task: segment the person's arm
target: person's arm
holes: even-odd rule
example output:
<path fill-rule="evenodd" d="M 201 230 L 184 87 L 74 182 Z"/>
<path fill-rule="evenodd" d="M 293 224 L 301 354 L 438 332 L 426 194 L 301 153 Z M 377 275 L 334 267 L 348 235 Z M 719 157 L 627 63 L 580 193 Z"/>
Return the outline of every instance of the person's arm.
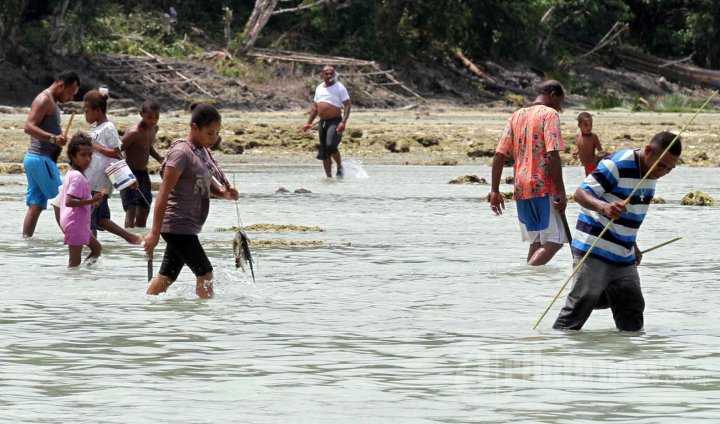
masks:
<path fill-rule="evenodd" d="M 567 201 L 562 172 L 562 166 L 559 151 L 555 150 L 548 153 L 548 160 L 550 177 L 558 191 L 558 194 L 554 200 L 554 203 L 556 207 L 561 213 L 564 212 L 567 205 Z"/>
<path fill-rule="evenodd" d="M 564 141 L 561 134 L 560 120 L 558 112 L 554 112 L 545 116 L 544 121 L 544 130 L 542 135 L 544 140 L 544 146 L 547 153 L 548 165 L 548 171 L 558 193 L 553 202 L 556 209 L 563 214 L 567 205 L 567 201 L 562 172 L 562 165 L 560 155 L 560 151 L 564 150 Z"/>
<path fill-rule="evenodd" d="M 65 144 L 66 140 L 64 136 L 50 133 L 40 128 L 39 125 L 47 114 L 51 103 L 50 99 L 46 96 L 40 96 L 34 100 L 24 126 L 24 132 L 34 138 L 40 140 L 50 141 L 54 136 L 55 140 L 55 143 L 61 146 Z"/>
<path fill-rule="evenodd" d="M 604 156 L 604 151 L 602 145 L 598 136 L 596 134 L 594 137 L 595 142 L 596 154 L 597 159 L 598 158 L 602 158 L 603 154 Z"/>
<path fill-rule="evenodd" d="M 160 232 L 164 218 L 170 193 L 177 184 L 180 178 L 182 172 L 180 169 L 170 166 L 166 166 L 164 170 L 161 184 L 155 205 L 153 216 L 153 220 L 151 229 L 145 237 L 144 242 L 145 251 L 150 255 L 159 242 Z"/>
<path fill-rule="evenodd" d="M 501 215 L 505 207 L 504 203 L 504 199 L 499 190 L 500 181 L 504 165 L 507 159 L 511 156 L 514 139 L 512 125 L 512 115 L 508 120 L 498 143 L 493 160 L 491 178 L 491 191 L 489 195 L 489 200 L 492 211 L 497 215 Z"/>
<path fill-rule="evenodd" d="M 504 208 L 505 210 L 504 199 L 499 191 L 499 187 L 506 156 L 501 153 L 496 152 L 493 159 L 491 178 L 491 190 L 489 200 L 491 206 L 491 210 L 497 215 L 501 215 Z"/>
<path fill-rule="evenodd" d="M 102 192 L 97 192 L 92 198 L 88 199 L 81 199 L 76 197 L 69 194 L 66 195 L 66 199 L 65 204 L 66 207 L 80 207 L 88 205 L 93 205 L 100 202 L 103 198 L 105 194 Z"/>
<path fill-rule="evenodd" d="M 93 149 L 98 152 L 108 157 L 119 159 L 123 158 L 120 152 L 120 149 L 116 148 L 110 148 L 102 145 L 96 142 L 93 142 Z"/>
<path fill-rule="evenodd" d="M 352 105 L 350 99 L 348 99 L 343 102 L 343 118 L 341 123 L 337 126 L 336 130 L 338 133 L 342 133 L 345 129 L 350 115 Z"/>
<path fill-rule="evenodd" d="M 154 146 L 151 145 L 149 151 L 150 155 L 159 163 L 162 164 L 164 160 L 164 158 L 155 150 Z"/>
<path fill-rule="evenodd" d="M 317 105 L 314 101 L 311 106 L 311 108 L 309 112 L 309 117 L 307 123 L 303 126 L 303 130 L 305 131 L 309 130 L 312 126 L 313 122 L 317 116 L 318 114 Z"/>

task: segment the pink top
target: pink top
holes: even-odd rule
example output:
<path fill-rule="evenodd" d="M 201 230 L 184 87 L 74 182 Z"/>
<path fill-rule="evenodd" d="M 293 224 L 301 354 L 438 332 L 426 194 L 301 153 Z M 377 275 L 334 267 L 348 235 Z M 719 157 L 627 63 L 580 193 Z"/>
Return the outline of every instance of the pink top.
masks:
<path fill-rule="evenodd" d="M 60 197 L 60 223 L 65 235 L 65 244 L 72 246 L 80 246 L 88 244 L 92 235 L 90 227 L 91 213 L 92 206 L 88 205 L 77 207 L 70 207 L 66 206 L 66 200 L 68 195 L 83 200 L 91 198 L 91 190 L 89 182 L 83 174 L 79 170 L 71 169 L 65 176 Z"/>
<path fill-rule="evenodd" d="M 555 109 L 542 105 L 535 105 L 518 110 L 510 117 L 495 152 L 514 158 L 515 184 L 515 200 L 527 199 L 559 194 L 550 176 L 548 153 L 552 151 L 562 151 L 565 147 L 561 134 L 559 114 Z"/>

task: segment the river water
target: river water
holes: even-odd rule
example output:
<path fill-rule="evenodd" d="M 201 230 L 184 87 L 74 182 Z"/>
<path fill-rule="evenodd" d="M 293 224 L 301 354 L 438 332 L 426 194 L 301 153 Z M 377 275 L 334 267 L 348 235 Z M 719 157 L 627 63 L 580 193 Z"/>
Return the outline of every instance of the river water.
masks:
<path fill-rule="evenodd" d="M 0 421 L 11 422 L 137 423 L 146 422 L 298 422 L 321 423 L 356 422 L 430 423 L 489 422 L 683 422 L 720 420 L 720 301 L 717 295 L 720 208 L 681 207 L 678 200 L 691 189 L 701 189 L 720 199 L 718 169 L 681 168 L 658 184 L 658 192 L 669 204 L 652 206 L 638 241 L 643 248 L 680 235 L 685 239 L 647 255 L 640 271 L 647 305 L 645 331 L 637 335 L 617 333 L 608 310 L 596 311 L 581 333 L 556 332 L 550 328 L 562 302 L 556 304 L 536 332 L 530 328 L 571 270 L 570 253 L 565 247 L 548 267 L 531 268 L 522 264 L 526 246 L 520 243 L 513 203 L 502 218 L 493 216 L 482 200 L 488 187 L 447 185 L 449 179 L 468 172 L 489 176 L 487 167 L 366 166 L 369 179 L 322 180 L 319 167 L 240 166 L 233 169 L 242 193 L 240 208 L 244 224 L 264 223 L 318 225 L 326 232 L 295 234 L 254 234 L 255 239 L 323 240 L 323 248 L 259 250 L 257 283 L 235 269 L 230 246 L 232 234 L 216 230 L 236 224 L 234 203 L 214 201 L 202 237 L 216 270 L 216 297 L 208 302 L 195 299 L 193 276 L 186 268 L 166 295 L 145 297 L 146 267 L 142 252 L 102 233 L 104 256 L 95 266 L 66 270 L 67 253 L 51 214 L 43 213 L 36 238 L 26 241 L 19 238 L 23 211 L 24 176 L 0 176 L 0 262 L 5 278 L 0 318 Z M 580 168 L 565 169 L 567 185 L 574 188 L 580 180 Z M 279 186 L 310 189 L 313 194 L 273 194 Z M 123 219 L 117 195 L 110 201 L 116 222 Z M 569 220 L 577 217 L 577 205 L 569 205 Z M 159 266 L 162 243 L 154 261 Z"/>

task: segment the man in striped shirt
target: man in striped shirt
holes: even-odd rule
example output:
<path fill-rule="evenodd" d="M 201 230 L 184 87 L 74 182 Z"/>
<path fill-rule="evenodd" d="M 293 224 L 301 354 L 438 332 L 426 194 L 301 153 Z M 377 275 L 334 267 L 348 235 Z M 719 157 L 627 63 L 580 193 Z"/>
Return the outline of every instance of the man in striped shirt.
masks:
<path fill-rule="evenodd" d="M 655 135 L 648 145 L 638 150 L 622 150 L 601 161 L 596 170 L 588 176 L 576 191 L 574 197 L 581 208 L 576 227 L 576 233 L 571 245 L 576 263 L 590 250 L 589 256 L 578 271 L 572 288 L 553 328 L 580 330 L 594 309 L 610 306 L 617 329 L 624 331 L 638 331 L 642 329 L 644 305 L 637 268 L 642 258 L 636 243 L 637 232 L 644 219 L 655 192 L 656 180 L 668 174 L 676 165 L 682 149 L 680 139 L 670 132 L 662 132 Z M 628 197 L 644 176 L 657 161 L 657 165 L 629 200 Z M 599 240 L 597 238 L 611 219 L 615 220 Z M 672 144 L 667 154 L 662 153 Z"/>

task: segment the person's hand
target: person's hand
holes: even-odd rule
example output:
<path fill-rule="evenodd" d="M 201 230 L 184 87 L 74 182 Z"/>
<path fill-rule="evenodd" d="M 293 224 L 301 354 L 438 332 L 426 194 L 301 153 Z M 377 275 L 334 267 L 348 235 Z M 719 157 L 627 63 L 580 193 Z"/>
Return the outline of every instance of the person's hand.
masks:
<path fill-rule="evenodd" d="M 559 211 L 557 212 L 563 213 L 565 212 L 567 205 L 567 199 L 565 195 L 559 195 L 554 197 L 553 202 L 554 207 Z"/>
<path fill-rule="evenodd" d="M 233 187 L 231 187 L 222 192 L 222 196 L 224 199 L 229 200 L 238 200 L 239 198 L 239 194 L 238 190 Z"/>
<path fill-rule="evenodd" d="M 634 246 L 634 248 L 636 259 L 635 263 L 639 266 L 641 263 L 643 255 L 636 243 Z"/>
<path fill-rule="evenodd" d="M 55 144 L 61 147 L 65 146 L 66 142 L 67 144 L 67 139 L 64 135 L 60 134 L 60 135 L 55 136 Z"/>
<path fill-rule="evenodd" d="M 602 208 L 601 211 L 602 214 L 607 217 L 614 220 L 618 219 L 625 210 L 625 204 L 621 201 L 617 201 L 612 203 L 605 203 Z"/>
<path fill-rule="evenodd" d="M 342 133 L 345 129 L 346 128 L 346 124 L 345 122 L 341 122 L 336 128 L 336 132 L 338 133 Z"/>
<path fill-rule="evenodd" d="M 143 239 L 143 246 L 146 253 L 149 256 L 153 254 L 154 249 L 157 245 L 159 241 L 159 234 L 155 233 L 156 232 L 150 231 Z"/>
<path fill-rule="evenodd" d="M 312 128 L 312 124 L 308 123 L 307 123 L 302 127 L 302 131 L 306 132 Z"/>
<path fill-rule="evenodd" d="M 505 210 L 504 199 L 502 195 L 499 191 L 491 191 L 489 195 L 489 199 L 491 210 L 497 215 L 502 215 L 504 208 Z"/>
<path fill-rule="evenodd" d="M 105 196 L 105 193 L 102 191 L 95 193 L 92 198 L 92 205 L 95 206 L 99 205 L 101 203 Z"/>

